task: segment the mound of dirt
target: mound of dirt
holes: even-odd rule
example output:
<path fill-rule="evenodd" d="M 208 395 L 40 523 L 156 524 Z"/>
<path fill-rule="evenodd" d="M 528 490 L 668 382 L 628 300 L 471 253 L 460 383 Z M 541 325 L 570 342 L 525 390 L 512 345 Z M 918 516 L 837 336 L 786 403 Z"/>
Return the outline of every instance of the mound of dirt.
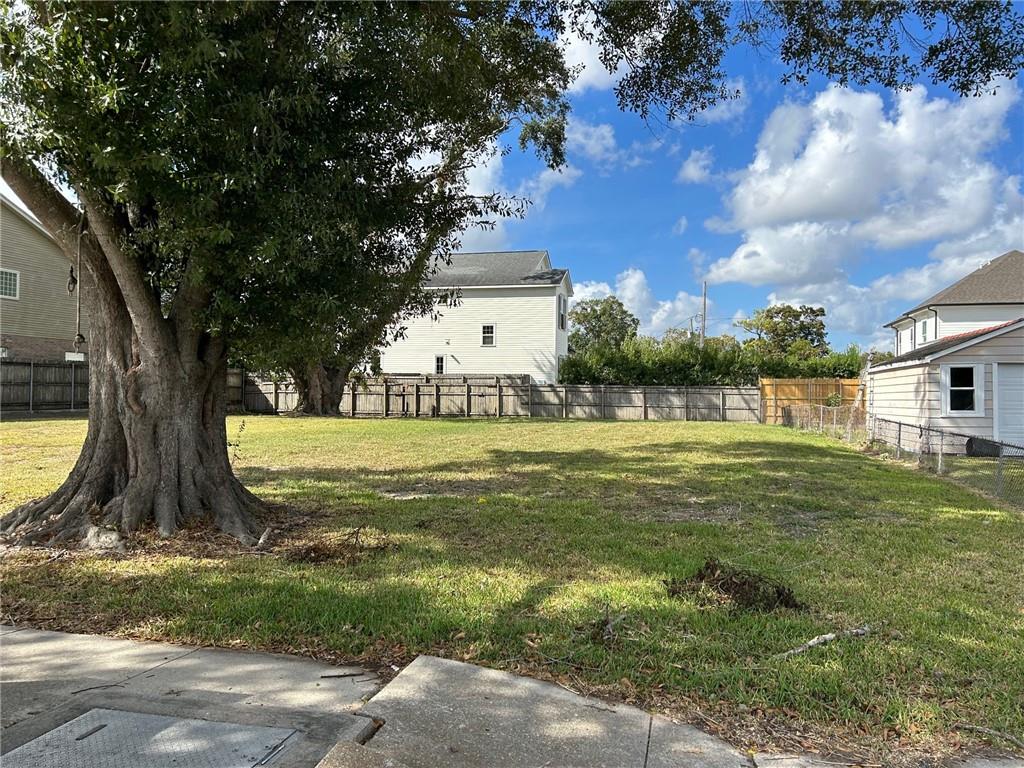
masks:
<path fill-rule="evenodd" d="M 805 610 L 806 606 L 798 600 L 790 587 L 757 573 L 727 565 L 715 558 L 710 558 L 691 576 L 684 579 L 673 578 L 664 582 L 670 596 L 694 595 L 702 602 L 721 605 L 726 604 L 745 610 L 768 611 L 784 608 L 795 610 Z"/>

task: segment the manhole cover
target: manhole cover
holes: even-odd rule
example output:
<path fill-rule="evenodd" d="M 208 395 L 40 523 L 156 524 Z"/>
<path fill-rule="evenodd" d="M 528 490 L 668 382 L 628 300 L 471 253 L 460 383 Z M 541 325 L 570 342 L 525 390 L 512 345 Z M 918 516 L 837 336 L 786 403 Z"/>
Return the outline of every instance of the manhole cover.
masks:
<path fill-rule="evenodd" d="M 4 755 L 0 761 L 4 768 L 130 768 L 141 766 L 148 768 L 251 768 L 265 764 L 280 752 L 284 743 L 295 731 L 291 729 L 241 725 L 222 722 L 178 718 L 106 709 L 94 709 Z"/>

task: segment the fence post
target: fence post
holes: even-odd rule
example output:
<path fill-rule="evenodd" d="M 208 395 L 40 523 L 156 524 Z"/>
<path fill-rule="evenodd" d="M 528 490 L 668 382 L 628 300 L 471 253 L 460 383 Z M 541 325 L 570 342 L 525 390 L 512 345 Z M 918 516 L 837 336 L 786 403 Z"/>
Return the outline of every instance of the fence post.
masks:
<path fill-rule="evenodd" d="M 568 416 L 567 386 L 563 385 L 561 389 L 562 398 L 562 418 L 567 420 Z"/>
<path fill-rule="evenodd" d="M 688 394 L 689 388 L 684 386 L 683 390 L 683 394 L 684 404 L 683 408 L 684 412 L 684 421 L 689 421 L 689 411 Z"/>
<path fill-rule="evenodd" d="M 74 411 L 75 399 L 75 363 L 72 361 L 70 365 L 71 384 L 70 393 L 70 409 Z"/>
<path fill-rule="evenodd" d="M 389 387 L 386 377 L 383 381 L 383 417 L 387 417 L 389 413 L 389 402 L 388 404 L 389 397 L 388 395 L 389 391 Z"/>
<path fill-rule="evenodd" d="M 34 364 L 31 360 L 29 363 L 29 412 L 32 413 L 34 408 Z"/>
<path fill-rule="evenodd" d="M 532 417 L 533 403 L 533 396 L 532 398 L 533 389 L 532 376 L 529 376 L 527 383 L 527 395 L 528 417 Z M 517 396 L 517 407 L 519 403 L 518 394 Z"/>
<path fill-rule="evenodd" d="M 896 457 L 897 459 L 901 458 L 902 426 L 902 422 L 897 422 L 897 429 L 896 452 Z"/>
<path fill-rule="evenodd" d="M 648 420 L 647 390 L 645 385 L 642 389 L 642 416 L 643 420 Z"/>
<path fill-rule="evenodd" d="M 435 416 L 440 417 L 441 415 L 441 407 L 440 388 L 439 384 L 435 379 L 434 388 L 435 410 Z"/>
<path fill-rule="evenodd" d="M 499 419 L 502 415 L 502 392 L 501 381 L 499 377 L 496 377 L 495 381 L 496 391 L 496 415 Z"/>
<path fill-rule="evenodd" d="M 351 396 L 350 403 L 350 417 L 354 418 L 356 416 L 357 408 L 356 404 L 357 392 L 357 387 L 355 381 L 350 384 L 350 392 Z"/>
<path fill-rule="evenodd" d="M 420 397 L 420 385 L 417 381 L 414 385 L 414 417 L 419 417 Z"/>
<path fill-rule="evenodd" d="M 943 455 L 944 453 L 944 438 L 945 432 L 941 430 L 939 432 L 939 447 L 937 461 L 937 474 L 941 475 L 943 473 L 944 463 Z"/>
<path fill-rule="evenodd" d="M 720 389 L 720 421 L 726 421 L 726 409 L 725 404 L 726 400 L 725 393 L 724 389 Z"/>
<path fill-rule="evenodd" d="M 465 413 L 466 417 L 469 417 L 471 413 L 471 386 L 467 381 L 465 385 Z M 465 382 L 467 377 L 463 377 Z"/>
<path fill-rule="evenodd" d="M 996 496 L 1002 498 L 1004 491 L 1004 456 L 1003 445 L 999 443 L 999 451 L 997 469 Z"/>

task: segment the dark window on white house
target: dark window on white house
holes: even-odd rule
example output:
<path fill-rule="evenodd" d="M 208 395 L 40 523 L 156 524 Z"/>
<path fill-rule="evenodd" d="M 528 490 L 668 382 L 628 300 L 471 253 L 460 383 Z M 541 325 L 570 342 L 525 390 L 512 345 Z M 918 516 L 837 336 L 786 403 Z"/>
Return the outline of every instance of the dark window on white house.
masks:
<path fill-rule="evenodd" d="M 567 297 L 559 293 L 558 298 L 558 328 L 561 330 L 566 330 L 567 324 Z"/>
<path fill-rule="evenodd" d="M 928 321 L 924 319 L 921 323 L 921 343 L 926 343 L 928 340 Z"/>
<path fill-rule="evenodd" d="M 15 299 L 19 299 L 19 273 L 13 270 L 3 269 L 0 272 L 0 297 L 4 298 Z"/>
<path fill-rule="evenodd" d="M 984 367 L 980 364 L 975 365 L 951 365 L 942 367 L 943 409 L 945 415 L 984 415 Z"/>
<path fill-rule="evenodd" d="M 445 355 L 435 355 L 435 364 L 434 373 L 437 375 L 443 375 L 445 372 Z"/>
<path fill-rule="evenodd" d="M 482 326 L 481 345 L 487 347 L 493 347 L 496 343 L 495 324 L 484 324 Z"/>

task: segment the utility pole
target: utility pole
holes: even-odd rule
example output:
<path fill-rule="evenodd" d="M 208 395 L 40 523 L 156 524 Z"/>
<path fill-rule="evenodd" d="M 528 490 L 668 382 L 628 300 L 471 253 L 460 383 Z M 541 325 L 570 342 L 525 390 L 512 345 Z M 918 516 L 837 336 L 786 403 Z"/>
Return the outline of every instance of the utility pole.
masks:
<path fill-rule="evenodd" d="M 700 347 L 703 348 L 706 334 L 707 308 L 707 285 L 706 281 L 703 281 L 702 294 L 702 307 L 700 333 Z"/>

